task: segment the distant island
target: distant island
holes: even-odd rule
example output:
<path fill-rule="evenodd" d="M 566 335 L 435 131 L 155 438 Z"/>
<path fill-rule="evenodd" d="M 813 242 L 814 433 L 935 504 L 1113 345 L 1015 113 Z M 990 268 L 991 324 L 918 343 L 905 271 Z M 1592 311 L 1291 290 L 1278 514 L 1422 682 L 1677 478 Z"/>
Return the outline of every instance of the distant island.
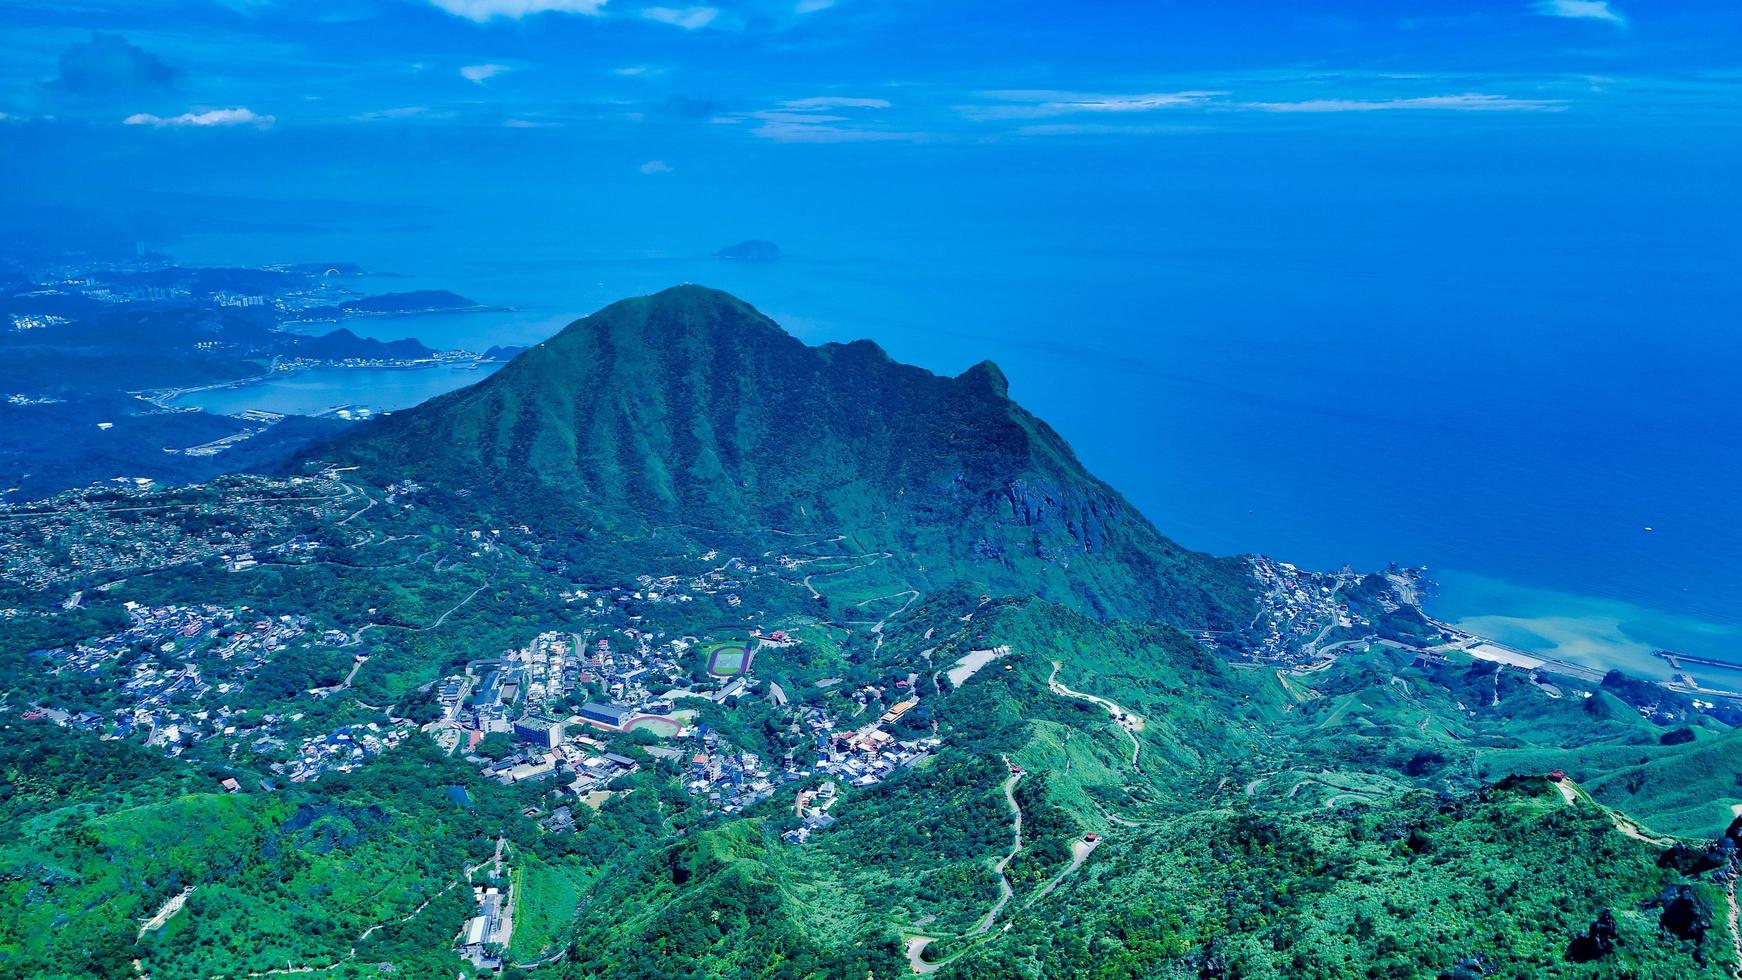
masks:
<path fill-rule="evenodd" d="M 0 276 L 0 470 L 13 500 L 29 499 L 115 477 L 143 477 L 173 483 L 203 480 L 232 468 L 268 468 L 313 439 L 332 436 L 339 419 L 286 419 L 274 412 L 228 415 L 202 411 L 183 400 L 191 392 L 248 386 L 322 368 L 447 368 L 461 372 L 510 360 L 522 348 L 498 348 L 484 353 L 434 349 L 418 340 L 365 337 L 345 325 L 350 319 L 488 310 L 473 299 L 442 289 L 359 295 L 354 277 L 379 276 L 350 261 L 240 267 L 179 266 L 155 254 L 118 263 L 74 263 L 60 276 Z"/>
<path fill-rule="evenodd" d="M 462 295 L 445 290 L 417 290 L 348 299 L 336 305 L 310 308 L 302 312 L 303 320 L 333 320 L 358 316 L 392 317 L 435 312 L 487 312 L 500 309 L 483 305 Z"/>
<path fill-rule="evenodd" d="M 780 257 L 780 247 L 772 241 L 752 239 L 739 242 L 720 249 L 715 253 L 716 257 L 733 261 L 763 263 L 778 261 Z"/>
<path fill-rule="evenodd" d="M 370 360 L 422 360 L 434 356 L 437 352 L 414 338 L 407 338 L 391 341 L 360 337 L 348 328 L 342 327 L 320 336 L 294 336 L 291 352 L 293 356 L 334 362 L 359 359 Z"/>
<path fill-rule="evenodd" d="M 525 345 L 496 345 L 489 348 L 480 356 L 479 360 L 485 362 L 505 362 L 513 359 L 528 349 Z"/>

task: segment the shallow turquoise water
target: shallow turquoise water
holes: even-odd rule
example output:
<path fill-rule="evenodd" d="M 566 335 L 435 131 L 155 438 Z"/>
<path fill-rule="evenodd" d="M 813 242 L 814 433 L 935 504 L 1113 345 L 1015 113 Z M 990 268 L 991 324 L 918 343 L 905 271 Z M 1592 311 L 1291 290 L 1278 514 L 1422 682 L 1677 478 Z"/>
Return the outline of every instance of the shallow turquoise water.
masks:
<path fill-rule="evenodd" d="M 392 411 L 413 406 L 434 396 L 481 381 L 501 365 L 485 364 L 474 370 L 454 371 L 445 366 L 410 369 L 352 368 L 326 368 L 310 370 L 238 387 L 192 392 L 175 399 L 175 404 L 195 407 L 221 415 L 251 410 L 288 414 L 316 415 L 341 406 L 364 406 L 375 412 Z"/>
<path fill-rule="evenodd" d="M 1725 651 L 1742 650 L 1742 628 L 1698 620 L 1613 599 L 1576 595 L 1518 585 L 1470 573 L 1445 572 L 1439 573 L 1440 591 L 1429 608 L 1464 629 L 1522 649 L 1543 653 L 1553 658 L 1599 668 L 1619 668 L 1639 676 L 1668 680 L 1672 672 L 1666 660 L 1652 655 L 1661 648 L 1720 659 Z M 1684 669 L 1705 687 L 1731 691 L 1742 691 L 1742 670 L 1684 664 Z"/>

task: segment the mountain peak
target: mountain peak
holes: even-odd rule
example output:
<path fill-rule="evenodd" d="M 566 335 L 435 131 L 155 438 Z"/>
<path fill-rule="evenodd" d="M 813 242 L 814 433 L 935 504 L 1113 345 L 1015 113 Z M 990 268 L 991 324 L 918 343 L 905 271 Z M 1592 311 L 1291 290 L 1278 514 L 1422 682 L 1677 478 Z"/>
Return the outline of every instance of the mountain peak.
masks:
<path fill-rule="evenodd" d="M 699 354 L 699 349 L 748 339 L 796 341 L 777 324 L 744 301 L 724 291 L 694 284 L 681 284 L 647 295 L 620 300 L 572 323 L 544 345 L 579 355 L 578 347 L 596 353 L 601 347 L 620 350 L 643 344 L 659 348 L 687 349 Z"/>
<path fill-rule="evenodd" d="M 465 480 L 474 503 L 511 522 L 641 540 L 651 528 L 684 529 L 700 554 L 729 534 L 778 544 L 791 534 L 850 535 L 860 548 L 899 555 L 906 582 L 967 581 L 1062 599 L 1105 616 L 1116 610 L 1220 628 L 1250 618 L 1248 576 L 1241 564 L 1187 553 L 1164 538 L 1114 491 L 1089 474 L 1057 433 L 1009 400 L 1004 372 L 987 360 L 951 379 L 896 361 L 871 342 L 807 346 L 748 304 L 721 291 L 687 284 L 612 304 L 582 319 L 481 382 L 361 428 L 329 450 L 392 479 L 413 478 L 434 486 Z"/>
<path fill-rule="evenodd" d="M 989 391 L 998 398 L 1007 398 L 1009 388 L 1008 379 L 996 363 L 988 359 L 976 364 L 958 376 L 956 380 L 975 388 Z"/>

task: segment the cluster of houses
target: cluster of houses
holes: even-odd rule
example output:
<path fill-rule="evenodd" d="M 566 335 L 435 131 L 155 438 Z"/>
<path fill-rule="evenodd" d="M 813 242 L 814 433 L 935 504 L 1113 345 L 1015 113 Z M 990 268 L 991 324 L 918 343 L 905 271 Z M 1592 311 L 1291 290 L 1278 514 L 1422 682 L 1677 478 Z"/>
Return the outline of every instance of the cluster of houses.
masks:
<path fill-rule="evenodd" d="M 794 731 L 810 733 L 811 750 L 771 761 L 731 743 L 707 726 L 692 726 L 685 700 L 703 698 L 721 704 L 761 693 L 764 684 L 748 674 L 719 679 L 718 687 L 696 684 L 684 664 L 699 657 L 699 637 L 666 638 L 630 627 L 603 633 L 543 632 L 525 647 L 468 666 L 466 673 L 442 679 L 435 690 L 445 716 L 430 726 L 431 734 L 464 751 L 486 776 L 510 783 L 552 779 L 582 799 L 637 769 L 634 759 L 611 750 L 604 737 L 646 726 L 667 738 L 666 744 L 649 748 L 650 754 L 682 764 L 686 789 L 715 812 L 736 813 L 772 797 L 780 786 L 813 780 L 820 772 L 857 788 L 876 784 L 925 757 L 940 744 L 937 739 L 903 740 L 891 731 L 920 701 L 905 692 L 871 723 L 848 732 L 838 731 L 833 714 L 820 706 L 790 706 Z M 500 733 L 512 736 L 514 751 L 480 756 L 474 751 L 484 738 Z M 870 687 L 849 695 L 856 704 L 883 706 L 883 691 Z M 794 642 L 782 630 L 756 636 L 757 642 L 777 646 Z M 637 596 L 661 595 L 661 580 L 649 580 Z M 779 707 L 787 704 L 768 684 L 766 696 Z M 583 690 L 591 699 L 573 706 Z M 815 767 L 805 757 L 814 751 Z"/>
<path fill-rule="evenodd" d="M 1328 583 L 1323 576 L 1303 571 L 1294 565 L 1260 556 L 1252 559 L 1251 566 L 1254 575 L 1266 591 L 1261 598 L 1257 656 L 1263 659 L 1284 660 L 1311 659 L 1315 654 L 1310 641 L 1329 628 L 1351 629 L 1372 625 L 1365 616 L 1352 612 L 1347 603 L 1339 598 L 1337 586 Z M 1353 578 L 1354 572 L 1345 570 L 1342 577 Z"/>
<path fill-rule="evenodd" d="M 513 733 L 518 744 L 515 753 L 494 760 L 474 755 L 467 756 L 487 776 L 506 783 L 516 783 L 562 777 L 568 777 L 567 788 L 579 796 L 603 787 L 616 778 L 637 771 L 639 764 L 629 757 L 610 751 L 604 741 L 580 732 L 571 732 L 563 721 L 541 717 L 525 717 L 514 722 Z"/>
<path fill-rule="evenodd" d="M 875 722 L 847 732 L 829 731 L 819 738 L 816 770 L 836 777 L 849 786 L 860 787 L 872 786 L 917 763 L 941 746 L 942 740 L 934 736 L 917 739 L 902 739 L 884 727 L 897 723 L 919 704 L 918 698 L 911 696 L 889 707 Z"/>
<path fill-rule="evenodd" d="M 118 570 L 189 564 L 263 550 L 292 537 L 299 527 L 321 523 L 341 512 L 342 486 L 326 476 L 279 479 L 233 474 L 205 483 L 176 489 L 177 507 L 153 508 L 161 493 L 151 480 L 122 479 L 62 493 L 42 501 L 3 506 L 12 520 L 0 521 L 0 563 L 9 578 L 28 588 L 47 588 L 88 574 L 93 569 Z"/>
<path fill-rule="evenodd" d="M 775 776 L 758 755 L 727 744 L 716 732 L 705 731 L 700 734 L 698 750 L 690 755 L 686 773 L 686 789 L 690 795 L 705 797 L 711 811 L 734 813 L 761 802 L 772 796 L 779 781 L 784 782 L 786 778 Z"/>
<path fill-rule="evenodd" d="M 789 844 L 803 844 L 815 830 L 831 827 L 837 819 L 828 813 L 840 799 L 835 783 L 829 780 L 814 790 L 800 791 L 795 798 L 795 813 L 801 820 L 800 825 L 783 833 L 781 838 Z"/>
<path fill-rule="evenodd" d="M 226 702 L 244 688 L 249 678 L 288 647 L 318 643 L 336 645 L 345 641 L 344 634 L 331 630 L 316 636 L 308 618 L 302 615 L 250 618 L 247 609 L 178 605 L 147 606 L 131 602 L 123 604 L 131 620 L 127 630 L 83 641 L 69 647 L 32 653 L 65 669 L 90 674 L 120 663 L 122 680 L 110 690 L 124 703 L 104 715 L 89 711 L 74 713 L 46 708 L 42 718 L 97 732 L 106 738 L 128 738 L 144 732 L 146 743 L 174 757 L 194 743 L 210 737 L 257 738 L 275 731 L 277 716 L 246 716 Z"/>
<path fill-rule="evenodd" d="M 349 771 L 401 744 L 415 729 L 405 724 L 383 725 L 371 722 L 363 725 L 343 726 L 331 732 L 306 739 L 300 743 L 290 760 L 272 763 L 268 768 L 296 783 L 315 779 L 327 771 Z"/>

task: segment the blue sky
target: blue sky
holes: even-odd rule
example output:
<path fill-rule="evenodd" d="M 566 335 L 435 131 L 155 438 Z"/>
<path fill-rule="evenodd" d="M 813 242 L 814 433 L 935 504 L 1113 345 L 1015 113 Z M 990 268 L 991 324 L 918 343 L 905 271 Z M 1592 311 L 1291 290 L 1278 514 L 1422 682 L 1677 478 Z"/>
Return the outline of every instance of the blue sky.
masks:
<path fill-rule="evenodd" d="M 1723 196 L 1722 161 L 1737 150 L 1742 103 L 1742 13 L 1728 0 L 1646 5 L 1617 0 L 1223 3 L 858 0 L 331 0 L 5 0 L 0 7 L 0 148 L 11 162 L 0 205 L 68 205 L 282 225 L 400 208 L 401 217 L 441 209 L 521 215 L 530 231 L 554 218 L 587 224 L 600 251 L 648 252 L 751 231 L 827 240 L 817 208 L 892 235 L 944 211 L 944 235 L 1007 234 L 1012 215 L 1030 210 L 1053 221 L 1121 194 L 1142 212 L 1168 186 L 1185 212 L 1235 210 L 1255 173 L 1290 200 L 1335 209 L 1336 185 L 1369 175 L 1379 203 L 1351 202 L 1350 221 L 1389 221 L 1384 186 L 1409 173 L 1418 192 L 1485 180 L 1502 198 L 1564 191 L 1653 193 L 1641 176 L 1686 163 L 1684 178 Z"/>
<path fill-rule="evenodd" d="M 683 0 L 392 0 L 169 2 L 9 2 L 0 5 L 6 51 L 0 76 L 0 110 L 14 139 L 25 129 L 33 145 L 111 138 L 118 152 L 174 152 L 178 130 L 223 131 L 230 145 L 322 131 L 342 148 L 346 130 L 420 128 L 470 140 L 478 129 L 568 129 L 570 140 L 645 149 L 631 170 L 654 178 L 725 152 L 755 153 L 757 145 L 876 143 L 972 145 L 1013 141 L 1180 140 L 1205 132 L 1274 133 L 1384 117 L 1392 128 L 1423 127 L 1425 119 L 1482 117 L 1482 125 L 1559 127 L 1686 120 L 1735 125 L 1742 14 L 1728 1 L 1630 5 L 1624 0 L 1519 0 L 1515 2 L 1051 3 L 812 0 L 694 3 Z"/>

